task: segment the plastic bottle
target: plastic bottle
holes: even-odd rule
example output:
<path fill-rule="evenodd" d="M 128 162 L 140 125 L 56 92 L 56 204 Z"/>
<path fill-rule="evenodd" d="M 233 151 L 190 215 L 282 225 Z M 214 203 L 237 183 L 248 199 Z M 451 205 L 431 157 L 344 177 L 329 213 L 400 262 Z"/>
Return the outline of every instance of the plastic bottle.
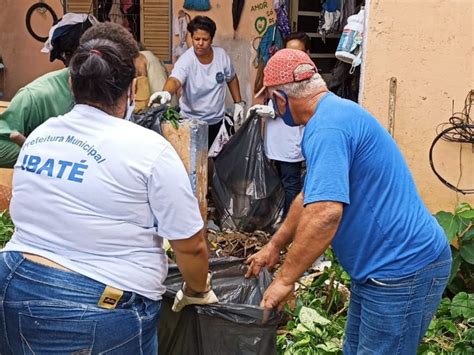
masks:
<path fill-rule="evenodd" d="M 337 59 L 350 64 L 356 64 L 352 62 L 356 59 L 356 58 L 360 50 L 360 46 L 362 42 L 362 37 L 364 29 L 364 25 L 365 13 L 363 6 L 360 11 L 356 14 L 348 17 L 347 23 L 344 27 L 335 55 Z"/>

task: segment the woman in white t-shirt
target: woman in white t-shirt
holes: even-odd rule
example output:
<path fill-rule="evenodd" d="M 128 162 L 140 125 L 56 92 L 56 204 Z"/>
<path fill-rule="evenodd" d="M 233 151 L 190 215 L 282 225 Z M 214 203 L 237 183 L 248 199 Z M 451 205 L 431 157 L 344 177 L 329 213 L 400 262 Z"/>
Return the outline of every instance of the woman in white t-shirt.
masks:
<path fill-rule="evenodd" d="M 156 354 L 158 350 L 156 329 L 167 272 L 167 257 L 163 247 L 163 238 L 168 239 L 177 257 L 178 265 L 185 281 L 172 309 L 178 311 L 188 303 L 203 304 L 217 302 L 208 279 L 208 253 L 203 231 L 203 221 L 185 169 L 176 152 L 163 137 L 128 120 L 134 108 L 135 70 L 132 56 L 119 44 L 108 40 L 94 39 L 82 44 L 76 51 L 71 61 L 70 70 L 72 90 L 76 104 L 72 111 L 62 116 L 51 118 L 29 135 L 21 150 L 15 169 L 10 212 L 16 228 L 13 237 L 0 254 L 0 320 L 0 350 L 4 354 L 37 353 L 85 353 Z"/>
<path fill-rule="evenodd" d="M 209 126 L 208 146 L 210 147 L 218 133 L 225 111 L 225 104 L 226 86 L 228 87 L 234 102 L 234 122 L 239 125 L 243 119 L 245 104 L 241 97 L 238 78 L 228 55 L 224 49 L 211 45 L 216 31 L 216 23 L 207 16 L 197 16 L 189 22 L 187 28 L 191 36 L 193 46 L 186 51 L 176 62 L 170 76 L 164 85 L 163 90 L 152 95 L 150 101 L 160 98 L 160 103 L 167 103 L 171 100 L 171 96 L 181 89 L 181 96 L 179 102 L 181 113 L 185 118 L 196 119 L 207 122 Z"/>

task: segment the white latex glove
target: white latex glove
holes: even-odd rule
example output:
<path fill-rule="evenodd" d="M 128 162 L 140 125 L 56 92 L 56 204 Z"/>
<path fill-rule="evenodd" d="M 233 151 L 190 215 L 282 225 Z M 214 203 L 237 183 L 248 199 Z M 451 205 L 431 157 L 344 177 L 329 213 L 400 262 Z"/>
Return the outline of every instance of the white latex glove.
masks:
<path fill-rule="evenodd" d="M 234 105 L 234 112 L 233 116 L 234 126 L 235 124 L 238 128 L 239 127 L 243 124 L 244 120 L 245 103 L 243 100 L 242 102 L 236 103 Z"/>
<path fill-rule="evenodd" d="M 185 306 L 192 304 L 202 305 L 207 304 L 217 303 L 218 299 L 214 292 L 211 288 L 210 282 L 211 278 L 210 274 L 208 274 L 207 281 L 207 291 L 200 294 L 195 297 L 185 294 L 187 293 L 185 281 L 181 290 L 179 290 L 175 297 L 174 302 L 172 307 L 172 311 L 177 312 L 181 311 Z"/>
<path fill-rule="evenodd" d="M 161 104 L 167 104 L 171 102 L 171 95 L 169 92 L 165 91 L 159 91 L 154 93 L 150 96 L 150 97 L 148 105 L 150 108 L 155 101 L 160 103 Z"/>
<path fill-rule="evenodd" d="M 265 118 L 269 118 L 274 119 L 275 117 L 275 112 L 273 108 L 267 105 L 255 104 L 257 105 L 252 106 L 247 112 L 246 120 L 247 119 L 248 119 L 253 112 L 254 112 L 260 116 Z"/>

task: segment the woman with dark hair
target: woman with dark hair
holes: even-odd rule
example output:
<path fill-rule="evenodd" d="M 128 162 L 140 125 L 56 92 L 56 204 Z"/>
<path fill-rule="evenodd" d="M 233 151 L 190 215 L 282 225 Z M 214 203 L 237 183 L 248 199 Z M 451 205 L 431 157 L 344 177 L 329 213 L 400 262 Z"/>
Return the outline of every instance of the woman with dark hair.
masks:
<path fill-rule="evenodd" d="M 285 40 L 285 48 L 300 50 L 305 52 L 308 54 L 310 53 L 310 49 L 311 43 L 309 36 L 306 33 L 302 32 L 292 32 Z"/>
<path fill-rule="evenodd" d="M 182 93 L 179 101 L 181 112 L 185 118 L 202 120 L 208 123 L 209 127 L 208 143 L 210 148 L 218 132 L 224 117 L 226 88 L 226 83 L 234 101 L 234 122 L 239 125 L 243 119 L 245 102 L 241 98 L 239 82 L 230 59 L 225 50 L 212 44 L 216 29 L 215 21 L 206 16 L 197 16 L 189 22 L 187 28 L 191 36 L 193 47 L 188 49 L 176 62 L 170 76 L 163 87 L 163 91 L 157 92 L 151 96 L 151 102 L 159 97 L 162 104 L 169 102 L 172 96 L 181 88 Z"/>
<path fill-rule="evenodd" d="M 156 133 L 127 121 L 134 107 L 135 69 L 132 54 L 117 43 L 100 39 L 82 43 L 71 60 L 70 68 L 72 91 L 76 104 L 71 112 L 49 120 L 35 130 L 24 143 L 15 167 L 10 211 L 16 228 L 13 237 L 0 254 L 0 347 L 2 354 L 37 353 L 82 353 L 157 354 L 156 328 L 167 271 L 167 257 L 162 246 L 164 237 L 169 240 L 177 256 L 178 263 L 186 284 L 174 306 L 176 311 L 191 303 L 211 303 L 217 300 L 208 283 L 208 253 L 202 230 L 203 222 L 184 167 L 171 145 Z"/>

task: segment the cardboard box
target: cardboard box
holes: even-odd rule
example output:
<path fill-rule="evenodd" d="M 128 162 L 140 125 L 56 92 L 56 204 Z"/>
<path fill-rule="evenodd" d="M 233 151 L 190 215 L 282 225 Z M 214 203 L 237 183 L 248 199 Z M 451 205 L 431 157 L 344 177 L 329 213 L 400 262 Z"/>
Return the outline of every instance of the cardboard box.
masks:
<path fill-rule="evenodd" d="M 12 185 L 13 169 L 0 168 L 0 212 L 6 209 L 8 209 L 10 202 L 12 194 Z"/>
<path fill-rule="evenodd" d="M 169 122 L 162 122 L 161 125 L 163 135 L 171 144 L 175 149 L 183 162 L 190 179 L 193 191 L 198 200 L 202 217 L 205 223 L 207 223 L 207 199 L 206 199 L 208 188 L 208 127 L 207 123 L 197 120 L 185 120 L 180 123 L 179 129 L 174 128 Z"/>

